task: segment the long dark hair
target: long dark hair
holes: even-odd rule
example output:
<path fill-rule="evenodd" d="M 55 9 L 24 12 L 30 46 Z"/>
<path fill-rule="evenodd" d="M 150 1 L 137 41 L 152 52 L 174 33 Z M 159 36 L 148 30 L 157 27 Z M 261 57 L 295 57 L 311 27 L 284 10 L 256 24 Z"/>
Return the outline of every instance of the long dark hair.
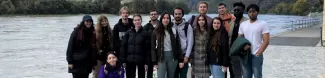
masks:
<path fill-rule="evenodd" d="M 84 23 L 86 20 L 83 20 L 79 23 L 81 24 L 78 24 L 76 28 L 74 28 L 78 30 L 77 35 L 77 41 L 78 39 L 77 44 L 78 44 L 82 43 L 80 42 L 84 40 L 84 31 L 87 30 L 89 32 L 96 31 L 94 29 L 94 25 L 93 20 L 91 20 L 92 24 L 92 25 L 88 30 Z"/>
<path fill-rule="evenodd" d="M 226 31 L 225 28 L 223 20 L 219 17 L 216 17 L 212 19 L 212 23 L 210 27 L 210 28 L 211 33 L 209 34 L 213 35 L 217 32 L 215 31 Z M 219 20 L 221 24 L 220 28 L 218 30 L 214 30 L 213 25 L 213 21 L 215 20 Z"/>
<path fill-rule="evenodd" d="M 200 33 L 201 34 L 204 32 L 201 30 L 201 26 L 200 28 L 198 21 L 199 23 L 199 18 L 202 17 L 204 18 L 204 22 L 205 22 L 204 26 L 203 26 L 206 31 L 210 31 L 206 28 L 208 28 L 207 25 L 208 27 L 207 22 L 207 18 L 203 15 L 199 15 L 196 22 L 197 24 L 197 26 L 195 26 L 194 30 Z"/>
<path fill-rule="evenodd" d="M 164 30 L 170 28 L 171 28 L 172 25 L 171 20 L 171 15 L 167 12 L 163 12 L 165 13 L 161 14 L 159 23 L 158 27 L 154 30 L 154 33 L 158 36 L 156 36 L 159 41 L 160 37 L 165 35 Z M 166 14 L 169 16 L 169 22 L 167 26 L 168 27 L 164 27 L 163 22 L 162 24 L 163 20 L 163 19 Z"/>
<path fill-rule="evenodd" d="M 216 52 L 219 52 L 219 47 L 221 44 L 221 37 L 222 33 L 228 32 L 225 30 L 224 23 L 220 17 L 216 17 L 212 19 L 212 23 L 210 27 L 210 32 L 211 30 L 210 35 L 211 42 L 212 50 Z M 221 24 L 220 28 L 218 30 L 214 30 L 213 25 L 213 21 L 215 20 L 219 20 Z"/>

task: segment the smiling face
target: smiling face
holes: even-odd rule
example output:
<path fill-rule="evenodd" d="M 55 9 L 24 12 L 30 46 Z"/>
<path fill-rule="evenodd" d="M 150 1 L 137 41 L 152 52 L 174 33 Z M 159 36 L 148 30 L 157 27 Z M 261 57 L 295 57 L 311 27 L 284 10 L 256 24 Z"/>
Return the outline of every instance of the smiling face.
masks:
<path fill-rule="evenodd" d="M 175 9 L 174 12 L 173 16 L 174 16 L 175 21 L 181 21 L 183 16 L 182 10 L 180 9 Z"/>
<path fill-rule="evenodd" d="M 205 20 L 203 16 L 200 16 L 198 22 L 199 26 L 201 27 L 205 26 Z"/>
<path fill-rule="evenodd" d="M 123 17 L 121 18 L 125 20 L 128 19 L 129 15 L 129 14 L 128 10 L 124 9 L 125 10 L 121 10 L 120 15 Z"/>
<path fill-rule="evenodd" d="M 216 19 L 214 19 L 213 22 L 213 29 L 215 30 L 219 30 L 221 26 L 221 24 L 220 20 Z"/>
<path fill-rule="evenodd" d="M 113 66 L 115 66 L 117 61 L 117 57 L 113 54 L 109 54 L 107 57 L 107 63 Z"/>
<path fill-rule="evenodd" d="M 202 14 L 206 14 L 207 13 L 208 5 L 204 3 L 200 3 L 198 7 L 199 9 L 199 13 Z"/>
<path fill-rule="evenodd" d="M 141 26 L 142 20 L 140 16 L 134 16 L 133 18 L 133 22 L 136 28 L 140 28 Z"/>
<path fill-rule="evenodd" d="M 166 26 L 169 24 L 170 20 L 170 18 L 168 14 L 164 14 L 162 21 L 162 23 L 165 27 Z"/>
<path fill-rule="evenodd" d="M 158 19 L 158 15 L 157 11 L 154 11 L 150 12 L 150 17 L 151 21 L 156 21 Z"/>
<path fill-rule="evenodd" d="M 101 26 L 105 26 L 104 27 L 108 26 L 108 20 L 106 19 L 102 19 L 100 22 Z"/>
<path fill-rule="evenodd" d="M 225 14 L 227 10 L 225 6 L 224 5 L 220 5 L 219 7 L 218 5 L 218 13 L 222 15 Z"/>
<path fill-rule="evenodd" d="M 84 25 L 88 28 L 90 28 L 91 27 L 93 23 L 92 22 L 94 21 L 90 20 L 86 20 L 85 22 L 84 20 Z"/>

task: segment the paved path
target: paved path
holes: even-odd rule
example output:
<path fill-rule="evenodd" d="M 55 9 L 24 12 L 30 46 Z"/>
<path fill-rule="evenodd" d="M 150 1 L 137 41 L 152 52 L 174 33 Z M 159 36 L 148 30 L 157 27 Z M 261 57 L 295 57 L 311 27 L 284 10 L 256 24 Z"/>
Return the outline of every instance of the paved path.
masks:
<path fill-rule="evenodd" d="M 319 43 L 320 39 L 320 29 L 321 25 L 316 25 L 316 26 L 308 28 L 306 28 L 298 30 L 285 32 L 275 36 L 271 37 L 270 41 L 270 45 L 278 45 L 295 46 L 315 46 Z"/>
<path fill-rule="evenodd" d="M 263 73 L 264 78 L 325 78 L 325 48 L 323 47 L 313 47 L 293 46 L 278 46 L 270 45 L 267 49 L 264 54 L 264 60 Z"/>
<path fill-rule="evenodd" d="M 323 47 L 315 47 L 295 46 L 288 46 L 270 45 L 266 50 L 264 53 L 263 75 L 263 78 L 325 78 L 325 48 Z"/>

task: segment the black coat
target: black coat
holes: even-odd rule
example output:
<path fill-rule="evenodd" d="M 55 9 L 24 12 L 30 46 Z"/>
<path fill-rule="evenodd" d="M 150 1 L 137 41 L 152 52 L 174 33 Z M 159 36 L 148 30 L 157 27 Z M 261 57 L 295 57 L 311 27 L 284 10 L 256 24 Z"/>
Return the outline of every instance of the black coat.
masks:
<path fill-rule="evenodd" d="M 145 31 L 149 31 L 147 32 L 152 33 L 153 32 L 155 28 L 151 23 L 151 21 L 148 22 L 150 23 L 148 23 L 143 27 Z M 157 27 L 159 24 L 159 22 L 157 22 Z"/>
<path fill-rule="evenodd" d="M 150 42 L 149 36 L 147 32 L 143 30 L 142 26 L 138 31 L 137 33 L 135 29 L 133 29 L 129 30 L 125 35 L 122 40 L 120 51 L 120 58 L 121 62 L 126 63 L 126 62 L 131 63 L 142 64 L 146 64 L 151 61 L 148 59 L 150 50 L 149 42 Z"/>
<path fill-rule="evenodd" d="M 230 62 L 229 51 L 229 38 L 227 32 L 226 33 L 225 31 L 221 33 L 220 38 L 221 46 L 219 46 L 220 52 L 214 52 L 212 49 L 211 39 L 210 41 L 209 39 L 207 50 L 208 50 L 207 54 L 208 52 L 207 56 L 208 54 L 208 63 L 211 64 L 225 66 L 229 66 Z"/>
<path fill-rule="evenodd" d="M 101 39 L 97 39 L 97 46 L 98 44 L 97 48 L 99 49 L 99 53 L 97 54 L 100 55 L 96 58 L 99 58 L 96 60 L 99 60 L 103 62 L 106 62 L 108 52 L 112 52 L 114 51 L 113 48 L 113 39 L 112 30 L 110 30 L 109 31 L 108 26 L 102 28 L 102 32 L 98 33 L 100 32 L 97 32 L 96 35 L 102 35 L 102 38 Z M 101 40 L 101 44 L 100 42 L 99 40 Z M 109 33 L 110 32 L 112 33 Z"/>
<path fill-rule="evenodd" d="M 164 58 L 164 36 L 160 37 L 160 39 L 157 39 L 157 35 L 159 34 L 154 32 L 158 29 L 155 29 L 151 36 L 151 58 L 152 62 L 156 65 L 159 63 L 157 62 L 162 62 L 162 61 Z M 180 61 L 178 62 L 183 62 L 184 55 L 183 57 L 181 49 L 181 47 L 179 39 L 180 41 L 180 39 L 177 33 L 177 30 L 176 33 L 173 33 L 172 28 L 171 26 L 167 27 L 168 35 L 169 33 L 172 47 L 172 49 L 174 59 Z"/>
<path fill-rule="evenodd" d="M 126 32 L 132 28 L 133 28 L 134 24 L 133 26 L 133 21 L 130 17 L 128 20 L 128 24 L 123 24 L 122 19 L 120 19 L 118 23 L 114 26 L 113 31 L 113 43 L 115 53 L 116 51 L 116 56 L 121 56 L 119 55 L 120 53 L 120 47 L 122 38 L 125 34 Z"/>
<path fill-rule="evenodd" d="M 77 26 L 79 27 L 75 28 L 70 37 L 69 41 L 66 55 L 66 59 L 68 63 L 73 65 L 73 68 L 68 70 L 70 74 L 71 73 L 91 73 L 92 69 L 92 67 L 96 65 L 96 58 L 94 57 L 97 57 L 96 40 L 94 30 L 94 28 L 86 29 L 85 27 Z"/>
<path fill-rule="evenodd" d="M 148 33 L 149 37 L 148 39 L 149 39 L 149 46 L 151 46 L 151 36 L 155 28 L 151 23 L 151 21 L 149 21 L 149 23 L 148 23 L 143 27 L 144 31 L 146 31 Z M 151 62 L 151 57 L 148 57 L 148 59 L 150 62 L 149 63 L 153 63 Z M 157 20 L 158 22 L 157 22 L 157 27 L 159 25 L 159 21 Z M 151 52 L 149 52 L 149 55 L 151 55 Z M 150 47 L 149 48 L 150 48 Z M 151 49 L 150 49 L 151 50 Z"/>

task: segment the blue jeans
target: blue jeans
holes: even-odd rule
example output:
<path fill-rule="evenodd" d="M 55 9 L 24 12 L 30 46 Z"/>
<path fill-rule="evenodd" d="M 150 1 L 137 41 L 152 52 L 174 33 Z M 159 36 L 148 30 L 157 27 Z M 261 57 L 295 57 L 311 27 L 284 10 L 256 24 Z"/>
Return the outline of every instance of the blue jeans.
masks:
<path fill-rule="evenodd" d="M 251 55 L 249 56 L 252 57 L 248 59 L 248 63 L 246 64 L 241 65 L 243 66 L 243 78 L 253 78 L 253 74 L 254 76 L 254 78 L 262 78 L 262 69 L 263 61 L 264 57 L 263 59 L 263 54 L 259 56 Z"/>
<path fill-rule="evenodd" d="M 222 71 L 222 66 L 211 64 L 210 65 L 210 70 L 213 77 L 214 78 L 225 78 L 225 72 Z"/>

